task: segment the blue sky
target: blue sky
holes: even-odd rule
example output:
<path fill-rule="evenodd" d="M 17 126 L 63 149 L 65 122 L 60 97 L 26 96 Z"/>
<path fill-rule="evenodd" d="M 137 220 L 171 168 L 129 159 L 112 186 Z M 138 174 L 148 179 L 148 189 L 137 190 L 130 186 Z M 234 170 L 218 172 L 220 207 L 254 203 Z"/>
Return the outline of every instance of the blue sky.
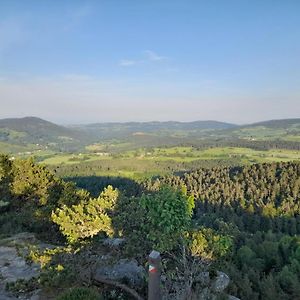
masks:
<path fill-rule="evenodd" d="M 178 120 L 183 121 L 213 119 L 239 123 L 248 123 L 266 119 L 300 117 L 300 0 L 280 0 L 209 0 L 205 1 L 180 0 L 154 0 L 42 1 L 0 0 L 0 118 L 34 115 L 59 123 L 80 123 L 108 121 L 123 121 Z"/>

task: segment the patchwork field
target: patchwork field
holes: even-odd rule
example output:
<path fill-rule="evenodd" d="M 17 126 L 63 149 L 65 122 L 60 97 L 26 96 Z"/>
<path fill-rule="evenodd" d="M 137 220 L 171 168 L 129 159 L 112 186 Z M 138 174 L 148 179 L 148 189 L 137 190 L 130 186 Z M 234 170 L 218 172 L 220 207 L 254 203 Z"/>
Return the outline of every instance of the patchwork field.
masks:
<path fill-rule="evenodd" d="M 45 159 L 39 158 L 42 163 L 57 169 L 64 176 L 68 176 L 68 173 L 73 176 L 85 174 L 108 176 L 119 176 L 133 178 L 143 178 L 155 175 L 169 174 L 178 171 L 184 171 L 199 167 L 223 165 L 241 165 L 268 162 L 277 162 L 296 161 L 300 160 L 300 150 L 277 149 L 265 150 L 265 151 L 246 148 L 232 147 L 216 147 L 202 150 L 194 147 L 171 147 L 169 148 L 161 148 L 141 149 L 126 151 L 116 154 L 106 152 L 70 154 L 60 154 L 48 155 Z"/>

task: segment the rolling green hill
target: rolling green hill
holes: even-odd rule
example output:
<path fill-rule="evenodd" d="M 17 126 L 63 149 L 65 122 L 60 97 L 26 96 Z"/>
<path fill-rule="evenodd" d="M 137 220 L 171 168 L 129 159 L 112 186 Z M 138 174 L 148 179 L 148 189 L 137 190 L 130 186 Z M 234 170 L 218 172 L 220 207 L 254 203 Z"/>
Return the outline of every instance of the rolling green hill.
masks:
<path fill-rule="evenodd" d="M 296 118 L 292 119 L 286 119 L 272 120 L 254 123 L 243 127 L 252 127 L 263 126 L 269 128 L 281 128 L 288 129 L 292 128 L 297 127 L 300 129 L 300 118 Z"/>
<path fill-rule="evenodd" d="M 172 121 L 164 122 L 137 122 L 115 123 L 99 123 L 83 125 L 78 125 L 73 127 L 84 131 L 100 139 L 124 138 L 125 137 L 146 135 L 163 136 L 178 137 L 195 136 L 200 136 L 204 135 L 208 132 L 225 129 L 235 128 L 237 126 L 233 124 L 208 120 L 210 121 L 179 122 Z"/>
<path fill-rule="evenodd" d="M 85 143 L 89 143 L 89 139 L 87 135 L 79 131 L 55 124 L 36 117 L 26 117 L 22 118 L 12 118 L 0 120 L 0 141 L 2 144 L 6 144 L 6 152 L 15 152 L 15 149 L 20 150 L 24 150 L 24 146 L 27 151 L 39 149 L 42 150 L 49 149 L 57 151 L 60 150 L 72 150 Z"/>
<path fill-rule="evenodd" d="M 294 119 L 274 120 L 239 126 L 233 124 L 215 121 L 175 122 L 138 122 L 116 123 L 100 123 L 83 125 L 63 126 L 52 123 L 36 117 L 27 117 L 23 118 L 0 119 L 0 152 L 13 153 L 44 156 L 58 152 L 82 152 L 89 145 L 98 145 L 110 152 L 127 151 L 133 149 L 155 147 L 166 147 L 182 145 L 190 145 L 198 147 L 223 146 L 238 146 L 262 149 L 280 148 L 297 149 L 300 142 L 300 119 Z M 256 145 L 256 143 L 270 143 L 270 145 Z M 288 144 L 285 148 L 281 143 Z"/>
<path fill-rule="evenodd" d="M 300 142 L 300 118 L 296 118 L 294 119 L 288 119 L 272 120 L 255 123 L 247 125 L 243 125 L 235 128 L 226 129 L 218 133 L 223 136 L 239 138 L 251 140 L 279 140 L 296 142 Z"/>
<path fill-rule="evenodd" d="M 59 137 L 63 137 L 71 139 L 74 138 L 74 134 L 71 130 L 66 128 L 44 120 L 39 118 L 33 117 L 26 117 L 22 118 L 14 118 L 4 119 L 0 120 L 0 125 L 2 136 L 2 140 L 6 135 L 8 139 L 12 139 L 21 140 L 25 138 L 34 142 L 41 141 L 49 141 L 55 139 Z M 7 134 L 2 134 L 7 132 Z"/>

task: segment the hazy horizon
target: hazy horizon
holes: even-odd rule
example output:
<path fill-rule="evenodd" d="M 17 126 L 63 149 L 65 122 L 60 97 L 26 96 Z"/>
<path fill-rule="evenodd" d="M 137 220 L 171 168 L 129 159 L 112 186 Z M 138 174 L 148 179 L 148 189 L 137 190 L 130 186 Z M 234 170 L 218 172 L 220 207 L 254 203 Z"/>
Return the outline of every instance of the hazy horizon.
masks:
<path fill-rule="evenodd" d="M 177 122 L 182 123 L 203 122 L 217 122 L 230 124 L 239 126 L 248 125 L 254 124 L 267 121 L 276 121 L 285 120 L 300 119 L 300 117 L 278 118 L 280 119 L 265 119 L 254 122 L 246 123 L 234 123 L 234 122 L 215 119 L 200 119 L 184 121 L 174 120 L 171 119 L 167 120 L 163 120 L 161 121 L 153 119 L 154 120 L 143 120 L 139 121 L 135 120 L 123 121 L 97 121 L 93 122 L 89 121 L 85 122 L 80 122 L 70 123 L 58 122 L 54 121 L 54 120 L 41 118 L 40 116 L 31 116 L 25 115 L 23 116 L 11 116 L 3 118 L 0 118 L 0 120 L 7 119 L 37 118 L 59 125 L 64 126 L 89 125 L 93 124 L 114 123 L 121 123 L 119 124 L 126 123 L 145 123 L 166 122 Z"/>
<path fill-rule="evenodd" d="M 0 2 L 0 118 L 35 116 L 60 124 L 77 124 L 101 122 L 214 120 L 238 124 L 246 124 L 273 119 L 295 118 L 300 116 L 300 34 L 299 1 L 244 1 L 230 0 L 225 2 L 217 1 L 133 1 L 129 0 L 117 1 L 22 1 L 9 0 Z"/>

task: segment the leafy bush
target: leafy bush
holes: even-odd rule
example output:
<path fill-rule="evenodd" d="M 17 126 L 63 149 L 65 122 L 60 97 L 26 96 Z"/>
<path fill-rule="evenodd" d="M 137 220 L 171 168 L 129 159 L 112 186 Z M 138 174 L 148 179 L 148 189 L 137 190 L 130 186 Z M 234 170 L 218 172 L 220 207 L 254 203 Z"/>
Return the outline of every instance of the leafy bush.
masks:
<path fill-rule="evenodd" d="M 93 289 L 80 287 L 81 288 L 74 288 L 68 291 L 67 291 L 57 298 L 57 300 L 102 300 L 103 298 L 98 292 Z"/>
<path fill-rule="evenodd" d="M 207 228 L 202 227 L 202 228 L 189 232 L 187 237 L 188 247 L 190 251 L 192 256 L 197 256 L 203 259 L 211 260 L 219 258 L 227 254 L 230 250 L 233 245 L 232 239 L 228 236 L 221 235 L 217 234 L 213 229 Z"/>
<path fill-rule="evenodd" d="M 126 246 L 130 253 L 145 256 L 145 253 L 152 249 L 158 250 L 162 252 L 170 250 L 177 245 L 179 239 L 190 226 L 194 201 L 193 197 L 188 197 L 185 190 L 176 190 L 170 187 L 163 186 L 159 191 L 143 195 L 139 198 L 129 198 L 121 197 L 116 205 L 113 220 L 113 224 L 115 231 L 121 232 L 125 237 L 127 241 Z"/>
<path fill-rule="evenodd" d="M 186 194 L 186 190 L 175 190 L 169 186 L 164 186 L 156 193 L 148 195 L 143 195 L 141 198 L 141 206 L 145 209 L 146 217 L 145 216 L 146 222 L 140 225 L 145 234 L 145 238 L 152 242 L 153 247 L 160 251 L 165 251 L 170 250 L 178 243 L 178 239 L 183 233 L 189 227 L 192 215 L 192 211 L 194 207 L 194 201 L 193 197 L 188 197 Z"/>
<path fill-rule="evenodd" d="M 104 232 L 108 235 L 113 235 L 113 230 L 111 224 L 111 220 L 109 213 L 113 208 L 119 195 L 118 191 L 113 189 L 110 185 L 98 196 L 100 197 L 92 199 L 88 201 L 82 201 L 78 204 L 70 207 L 66 206 L 66 205 L 52 213 L 52 221 L 59 225 L 61 231 L 67 238 L 70 243 L 72 243 L 95 236 L 100 232 Z"/>
<path fill-rule="evenodd" d="M 44 166 L 36 164 L 32 159 L 18 159 L 11 161 L 8 156 L 0 154 L 0 210 L 1 214 L 0 219 L 0 234 L 13 233 L 20 231 L 29 231 L 38 233 L 42 238 L 53 241 L 59 239 L 57 226 L 51 220 L 51 212 L 58 207 L 75 205 L 90 198 L 88 191 L 78 190 L 74 183 L 67 183 L 57 177 Z"/>
<path fill-rule="evenodd" d="M 8 282 L 6 285 L 6 289 L 14 294 L 27 293 L 31 292 L 39 288 L 38 281 L 36 278 L 32 278 L 28 280 L 23 279 L 19 279 L 16 281 L 12 282 Z"/>
<path fill-rule="evenodd" d="M 49 288 L 60 288 L 73 285 L 75 283 L 77 278 L 72 266 L 63 267 L 60 265 L 56 265 L 58 266 L 52 266 L 48 267 L 42 271 L 40 275 L 39 282 L 42 287 Z"/>

